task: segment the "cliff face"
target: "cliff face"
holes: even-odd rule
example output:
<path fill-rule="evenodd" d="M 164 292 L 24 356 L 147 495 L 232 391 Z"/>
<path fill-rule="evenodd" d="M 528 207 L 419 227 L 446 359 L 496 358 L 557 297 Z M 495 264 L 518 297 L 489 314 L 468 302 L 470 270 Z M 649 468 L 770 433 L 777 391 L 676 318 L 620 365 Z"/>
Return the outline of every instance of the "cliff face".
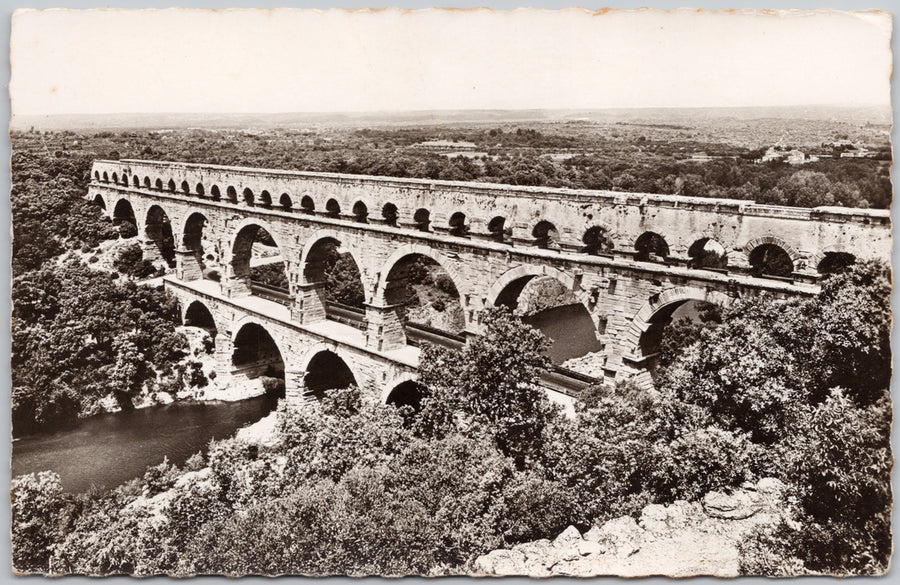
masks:
<path fill-rule="evenodd" d="M 517 545 L 512 548 L 493 551 L 476 559 L 473 573 L 481 575 L 520 575 L 533 577 L 614 575 L 632 577 L 654 575 L 677 577 L 704 575 L 731 577 L 739 575 L 738 542 L 755 527 L 777 525 L 786 512 L 783 483 L 767 477 L 754 485 L 748 484 L 732 493 L 710 492 L 699 502 L 678 501 L 670 505 L 651 504 L 643 508 L 639 521 L 627 516 L 613 519 L 582 534 L 575 528 L 570 526 L 552 541 L 544 539 Z"/>

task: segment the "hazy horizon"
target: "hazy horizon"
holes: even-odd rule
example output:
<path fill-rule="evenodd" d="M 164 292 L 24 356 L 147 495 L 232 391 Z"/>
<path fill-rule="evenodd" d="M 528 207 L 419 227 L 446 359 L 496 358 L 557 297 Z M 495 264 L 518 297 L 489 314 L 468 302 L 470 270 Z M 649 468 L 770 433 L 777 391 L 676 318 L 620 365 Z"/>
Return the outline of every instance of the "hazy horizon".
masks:
<path fill-rule="evenodd" d="M 10 95 L 13 115 L 156 114 L 358 114 L 403 112 L 580 110 L 687 108 L 804 107 L 808 104 L 890 105 L 891 15 L 875 11 L 773 11 L 611 10 L 602 13 L 573 8 L 560 10 L 394 10 L 367 11 L 274 9 L 270 10 L 17 10 L 12 18 Z"/>

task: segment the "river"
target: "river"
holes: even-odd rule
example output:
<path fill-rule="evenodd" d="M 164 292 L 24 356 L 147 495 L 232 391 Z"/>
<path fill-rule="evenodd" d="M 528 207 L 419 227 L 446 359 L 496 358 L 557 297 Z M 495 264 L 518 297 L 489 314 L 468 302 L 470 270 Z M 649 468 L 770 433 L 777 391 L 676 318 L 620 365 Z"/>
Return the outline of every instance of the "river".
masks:
<path fill-rule="evenodd" d="M 194 452 L 205 451 L 210 439 L 220 439 L 233 435 L 240 427 L 257 421 L 274 409 L 276 400 L 265 397 L 233 402 L 181 403 L 150 407 L 133 411 L 98 415 L 78 422 L 75 427 L 51 433 L 29 435 L 13 441 L 12 476 L 51 469 L 59 474 L 64 490 L 71 492 L 84 492 L 93 484 L 108 489 L 143 474 L 148 466 L 159 464 L 165 456 L 173 464 L 182 465 Z M 575 304 L 546 310 L 523 319 L 552 339 L 548 355 L 555 364 L 601 349 L 589 314 L 583 305 Z"/>
<path fill-rule="evenodd" d="M 181 465 L 194 453 L 206 450 L 210 439 L 221 439 L 232 435 L 241 427 L 259 420 L 275 407 L 276 399 L 262 396 L 234 402 L 180 403 L 150 407 L 127 412 L 101 414 L 81 421 L 73 428 L 51 433 L 28 435 L 14 441 L 12 447 L 12 476 L 47 470 L 57 471 L 66 492 L 84 492 L 93 484 L 108 489 L 143 474 L 148 466 L 160 464 L 166 456 L 171 463 Z"/>

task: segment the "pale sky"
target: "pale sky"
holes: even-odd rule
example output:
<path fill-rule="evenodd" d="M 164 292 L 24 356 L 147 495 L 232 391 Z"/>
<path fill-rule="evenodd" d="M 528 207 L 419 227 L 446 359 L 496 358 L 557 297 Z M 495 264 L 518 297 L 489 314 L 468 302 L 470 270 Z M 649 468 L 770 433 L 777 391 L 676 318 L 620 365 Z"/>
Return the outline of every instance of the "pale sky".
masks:
<path fill-rule="evenodd" d="M 891 20 L 887 13 L 826 11 L 785 13 L 673 11 L 612 11 L 595 15 L 582 9 L 498 12 L 483 9 L 449 11 L 235 10 L 17 10 L 12 21 L 10 94 L 14 114 L 209 112 L 314 112 L 398 110 L 735 106 L 818 104 L 890 104 Z"/>

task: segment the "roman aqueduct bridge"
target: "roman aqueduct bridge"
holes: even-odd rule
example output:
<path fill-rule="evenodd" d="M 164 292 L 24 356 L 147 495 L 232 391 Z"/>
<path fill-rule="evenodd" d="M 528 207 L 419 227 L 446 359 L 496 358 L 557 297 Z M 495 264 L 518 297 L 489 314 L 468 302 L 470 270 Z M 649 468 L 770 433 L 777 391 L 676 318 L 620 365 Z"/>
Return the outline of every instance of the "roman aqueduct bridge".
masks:
<path fill-rule="evenodd" d="M 403 320 L 403 307 L 392 304 L 391 291 L 404 284 L 403 261 L 416 254 L 430 258 L 444 269 L 459 291 L 467 336 L 480 333 L 482 310 L 499 304 L 515 306 L 520 292 L 535 277 L 549 277 L 558 281 L 590 314 L 599 346 L 600 383 L 637 375 L 646 383 L 645 371 L 654 351 L 644 340 L 663 325 L 676 307 L 690 299 L 725 304 L 742 295 L 767 293 L 780 297 L 816 294 L 821 273 L 850 258 L 891 258 L 890 211 L 824 207 L 808 209 L 760 205 L 747 201 L 306 172 L 299 172 L 137 160 L 95 161 L 88 195 L 113 218 L 133 217 L 146 254 L 158 254 L 158 242 L 169 229 L 175 242 L 176 270 L 164 283 L 180 300 L 184 311 L 203 309 L 213 318 L 221 367 L 226 369 L 247 325 L 266 331 L 273 339 L 284 362 L 288 398 L 297 398 L 306 391 L 312 366 L 333 353 L 345 363 L 357 384 L 386 399 L 394 388 L 415 379 L 419 353 Z M 355 326 L 334 321 L 323 298 L 320 254 L 324 244 L 336 244 L 356 261 L 365 294 L 365 313 Z M 290 288 L 281 298 L 268 297 L 251 286 L 250 269 L 252 237 L 262 226 L 278 246 Z M 221 267 L 219 281 L 204 279 L 204 266 Z"/>

